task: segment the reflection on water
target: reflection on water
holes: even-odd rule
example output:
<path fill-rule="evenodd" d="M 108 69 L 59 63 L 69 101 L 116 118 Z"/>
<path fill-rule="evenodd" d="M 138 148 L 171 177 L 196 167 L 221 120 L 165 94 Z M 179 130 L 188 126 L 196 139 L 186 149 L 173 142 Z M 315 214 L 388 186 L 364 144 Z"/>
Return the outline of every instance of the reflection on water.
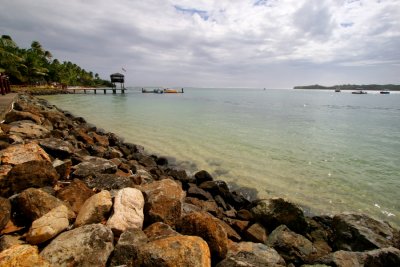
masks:
<path fill-rule="evenodd" d="M 186 89 L 184 94 L 142 94 L 132 89 L 125 95 L 70 95 L 46 96 L 48 100 L 62 108 L 85 117 L 89 121 L 105 129 L 119 134 L 127 141 L 143 145 L 150 152 L 173 157 L 183 167 L 191 171 L 206 169 L 215 176 L 238 185 L 257 188 L 260 197 L 281 196 L 289 198 L 316 213 L 335 213 L 343 211 L 364 212 L 400 225 L 400 183 L 399 179 L 400 167 L 400 94 L 385 96 L 377 94 L 357 95 L 346 93 L 288 90 L 268 90 Z"/>

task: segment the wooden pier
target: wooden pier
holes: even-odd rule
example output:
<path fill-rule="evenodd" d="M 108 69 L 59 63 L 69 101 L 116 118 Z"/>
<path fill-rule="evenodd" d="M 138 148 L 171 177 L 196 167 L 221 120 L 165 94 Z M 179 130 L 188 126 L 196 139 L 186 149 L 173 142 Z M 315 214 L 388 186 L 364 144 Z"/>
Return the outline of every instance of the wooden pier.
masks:
<path fill-rule="evenodd" d="M 103 91 L 105 95 L 107 92 L 108 91 L 112 91 L 113 94 L 116 94 L 118 90 L 119 92 L 120 90 L 121 94 L 124 94 L 126 89 L 124 88 L 118 89 L 114 87 L 115 88 L 73 88 L 65 89 L 69 92 L 78 93 L 82 93 L 86 94 L 88 92 L 92 92 L 95 94 L 97 94 L 97 91 Z"/>

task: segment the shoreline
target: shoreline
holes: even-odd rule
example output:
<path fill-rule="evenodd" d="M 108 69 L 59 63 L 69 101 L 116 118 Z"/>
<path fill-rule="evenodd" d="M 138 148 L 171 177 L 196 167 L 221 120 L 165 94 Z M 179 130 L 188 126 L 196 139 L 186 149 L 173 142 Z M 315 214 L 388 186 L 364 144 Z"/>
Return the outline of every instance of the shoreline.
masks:
<path fill-rule="evenodd" d="M 5 223 L 12 223 L 18 230 L 11 232 L 17 239 L 31 245 L 14 245 L 0 253 L 0 264 L 4 252 L 16 246 L 39 246 L 38 257 L 43 261 L 62 263 L 62 259 L 48 253 L 56 245 L 56 241 L 70 232 L 98 223 L 104 223 L 97 226 L 112 236 L 110 243 L 112 250 L 98 252 L 107 256 L 100 265 L 139 263 L 148 266 L 148 247 L 159 257 L 159 263 L 168 258 L 162 251 L 154 252 L 165 245 L 173 256 L 174 265 L 188 263 L 184 260 L 192 260 L 205 266 L 230 266 L 241 261 L 258 266 L 272 265 L 279 266 L 310 264 L 338 264 L 336 256 L 341 253 L 361 264 L 367 264 L 369 259 L 387 260 L 390 255 L 396 255 L 395 264 L 400 263 L 400 232 L 388 224 L 363 215 L 345 213 L 332 216 L 306 216 L 300 207 L 282 198 L 261 199 L 251 202 L 238 192 L 230 191 L 225 182 L 216 180 L 205 170 L 200 170 L 192 176 L 188 176 L 186 171 L 169 166 L 167 158 L 146 154 L 141 146 L 124 142 L 115 134 L 98 129 L 80 117 L 75 117 L 67 111 L 63 111 L 47 102 L 27 95 L 20 95 L 13 110 L 6 115 L 6 122 L 1 124 L 2 136 L 0 193 L 5 202 L 9 201 L 9 218 Z M 56 208 L 48 209 L 39 216 L 28 215 L 28 210 L 20 207 L 27 204 L 22 199 L 24 194 L 41 194 L 31 188 L 41 188 L 45 186 L 48 195 L 66 203 L 60 205 L 73 209 L 70 217 L 66 208 L 67 226 L 45 240 L 31 229 L 35 223 Z M 126 225 L 117 219 L 119 194 L 131 189 L 144 204 L 135 207 L 134 216 L 137 220 Z M 118 258 L 124 235 L 131 228 L 144 232 L 147 241 L 143 243 L 132 243 L 130 248 L 135 251 L 128 259 Z M 202 247 L 200 255 L 183 246 L 190 257 L 183 259 L 178 257 L 182 251 L 170 247 L 171 238 L 176 242 L 191 242 Z M 23 167 L 31 169 L 32 156 L 36 164 L 52 165 L 29 173 L 38 178 L 35 182 L 21 175 Z M 76 184 L 82 187 L 76 193 L 89 192 L 78 206 L 76 199 L 68 198 Z M 20 210 L 19 216 L 25 219 L 12 217 L 13 211 Z M 42 173 L 54 173 L 53 168 L 58 173 L 50 178 Z M 0 230 L 10 229 L 6 224 L 1 224 Z M 195 236 L 201 239 L 194 241 L 188 236 Z M 104 200 L 101 205 L 92 198 Z M 261 250 L 269 250 L 267 256 Z M 262 265 L 256 264 L 262 257 Z M 299 248 L 306 250 L 299 254 Z M 17 148 L 21 156 L 16 156 Z M 251 256 L 244 258 L 243 253 Z M 368 234 L 362 229 L 369 229 Z"/>

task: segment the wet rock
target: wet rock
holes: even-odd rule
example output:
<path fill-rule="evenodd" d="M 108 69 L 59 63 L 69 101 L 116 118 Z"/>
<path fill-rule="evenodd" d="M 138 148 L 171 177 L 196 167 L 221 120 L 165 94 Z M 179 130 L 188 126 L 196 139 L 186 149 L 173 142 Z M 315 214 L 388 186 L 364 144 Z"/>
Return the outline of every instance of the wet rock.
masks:
<path fill-rule="evenodd" d="M 123 157 L 123 153 L 118 150 L 115 148 L 109 148 L 105 151 L 104 156 L 104 158 L 108 159 L 121 158 Z"/>
<path fill-rule="evenodd" d="M 195 181 L 194 177 L 192 177 L 188 176 L 185 170 L 181 170 L 169 168 L 165 170 L 165 174 L 174 178 L 174 179 L 179 181 L 183 183 L 184 185 L 188 183 L 195 183 Z"/>
<path fill-rule="evenodd" d="M 69 204 L 74 212 L 78 214 L 85 201 L 89 198 L 95 194 L 92 190 L 87 187 L 85 183 L 84 183 L 78 179 L 74 179 L 68 186 L 58 191 L 57 190 L 56 196 L 60 199 Z"/>
<path fill-rule="evenodd" d="M 168 225 L 164 223 L 160 222 L 156 222 L 147 227 L 144 231 L 144 232 L 150 240 L 153 240 L 159 238 L 163 238 L 165 237 L 179 235 L 179 233 L 174 230 Z"/>
<path fill-rule="evenodd" d="M 139 161 L 139 163 L 146 167 L 156 167 L 157 165 L 157 164 L 154 159 L 153 157 L 149 156 L 144 156 L 146 157 L 142 157 Z"/>
<path fill-rule="evenodd" d="M 164 238 L 154 240 L 140 247 L 138 253 L 138 258 L 135 262 L 135 266 L 163 266 L 168 267 L 183 266 L 204 267 L 211 266 L 210 261 L 210 253 L 206 242 L 199 237 L 193 236 L 171 236 Z"/>
<path fill-rule="evenodd" d="M 384 222 L 376 220 L 366 215 L 345 213 L 334 216 L 333 220 L 334 238 L 334 245 L 337 250 L 362 251 L 393 246 L 393 241 L 395 240 L 396 230 L 394 229 L 388 224 Z"/>
<path fill-rule="evenodd" d="M 200 170 L 202 171 L 197 172 L 194 176 L 196 180 L 196 184 L 199 185 L 203 183 L 203 182 L 212 181 L 213 181 L 213 177 L 206 171 L 204 170 Z"/>
<path fill-rule="evenodd" d="M 76 138 L 78 141 L 82 141 L 85 145 L 94 145 L 94 140 L 88 135 L 84 129 L 80 128 L 72 130 L 72 133 Z"/>
<path fill-rule="evenodd" d="M 182 234 L 190 235 L 194 235 L 202 237 L 207 243 L 210 248 L 211 253 L 213 258 L 216 262 L 225 258 L 227 253 L 228 245 L 228 241 L 227 234 L 222 226 L 209 214 L 205 212 L 193 212 L 182 217 L 181 222 L 179 226 Z"/>
<path fill-rule="evenodd" d="M 23 244 L 25 243 L 21 240 L 19 239 L 21 238 L 20 236 L 8 235 L 2 235 L 0 238 L 0 252 L 4 250 L 12 247 L 13 246 Z"/>
<path fill-rule="evenodd" d="M 35 160 L 45 160 L 50 162 L 51 160 L 49 156 L 40 146 L 35 143 L 29 143 L 27 144 L 22 144 L 9 146 L 9 147 L 1 151 L 0 150 L 0 155 L 1 163 L 3 164 L 16 165 Z"/>
<path fill-rule="evenodd" d="M 270 231 L 271 231 L 280 225 L 284 224 L 292 230 L 298 233 L 304 233 L 308 230 L 308 225 L 306 221 L 302 210 L 296 205 L 288 201 L 281 198 L 273 198 L 266 200 L 262 200 L 257 203 L 257 205 L 252 208 L 251 211 L 255 219 L 259 221 Z"/>
<path fill-rule="evenodd" d="M 268 238 L 267 245 L 271 246 L 284 258 L 287 263 L 293 263 L 296 265 L 298 265 L 312 261 L 314 254 L 316 250 L 313 246 L 312 242 L 303 236 L 291 231 L 287 226 L 281 225 L 272 232 Z"/>
<path fill-rule="evenodd" d="M 35 115 L 29 112 L 20 111 L 14 110 L 12 110 L 6 114 L 5 117 L 5 123 L 9 124 L 10 123 L 17 121 L 29 120 L 37 124 L 41 124 L 43 120 L 43 118 L 37 115 Z"/>
<path fill-rule="evenodd" d="M 42 148 L 49 154 L 53 157 L 55 158 L 64 159 L 68 158 L 72 155 L 74 151 L 74 147 L 68 142 L 55 138 L 45 138 L 47 139 L 42 139 L 39 143 Z"/>
<path fill-rule="evenodd" d="M 237 211 L 237 217 L 242 220 L 250 221 L 253 220 L 253 216 L 251 212 L 250 211 L 245 209 L 240 209 L 242 210 Z"/>
<path fill-rule="evenodd" d="M 61 232 L 65 230 L 69 226 L 68 215 L 68 210 L 66 206 L 60 205 L 49 212 L 37 220 L 33 221 L 32 225 L 26 237 L 27 242 L 31 244 L 39 244 L 44 242 L 54 237 Z"/>
<path fill-rule="evenodd" d="M 132 267 L 137 266 L 133 263 L 137 258 L 137 253 L 140 246 L 147 243 L 148 240 L 146 234 L 142 231 L 138 229 L 129 229 L 122 233 L 114 250 L 110 262 L 110 266 L 123 266 Z"/>
<path fill-rule="evenodd" d="M 135 228 L 142 229 L 144 217 L 143 211 L 144 203 L 144 198 L 142 193 L 140 190 L 133 188 L 126 188 L 119 190 L 114 200 L 113 215 L 108 219 L 107 226 L 111 228 L 114 233 L 118 235 L 125 231 L 129 228 Z"/>
<path fill-rule="evenodd" d="M 267 266 L 282 267 L 286 266 L 284 259 L 280 256 L 276 250 L 272 248 L 260 243 L 244 242 L 240 242 L 235 245 L 235 250 L 233 251 L 230 250 L 227 257 L 222 261 L 215 266 L 220 267 L 237 267 L 241 266 L 246 267 L 263 267 Z"/>
<path fill-rule="evenodd" d="M 126 187 L 133 187 L 134 185 L 134 181 L 129 177 L 125 177 L 119 176 L 116 174 L 94 174 L 93 176 L 89 176 L 84 179 L 84 181 L 90 189 L 91 188 L 95 188 L 101 190 L 115 190 L 122 189 Z"/>
<path fill-rule="evenodd" d="M 13 194 L 18 193 L 28 188 L 32 187 L 36 187 L 53 186 L 57 182 L 59 178 L 58 174 L 50 162 L 42 160 L 40 161 L 31 161 L 20 164 L 15 166 L 9 171 L 7 175 L 0 183 L 0 194 L 4 196 L 9 196 Z"/>
<path fill-rule="evenodd" d="M 90 224 L 63 233 L 50 242 L 51 243 L 44 248 L 40 255 L 54 266 L 105 266 L 109 256 L 113 250 L 113 234 L 111 230 L 105 226 L 100 224 Z"/>
<path fill-rule="evenodd" d="M 203 189 L 209 192 L 214 196 L 219 195 L 226 199 L 229 197 L 230 193 L 229 189 L 227 185 L 224 181 L 216 180 L 218 181 L 208 181 L 204 182 L 199 185 L 199 188 Z"/>
<path fill-rule="evenodd" d="M 0 231 L 4 228 L 10 219 L 11 215 L 11 204 L 9 200 L 5 198 L 1 197 L 0 198 Z"/>
<path fill-rule="evenodd" d="M 53 161 L 53 166 L 59 175 L 59 176 L 61 180 L 65 180 L 69 178 L 71 172 L 72 162 L 72 161 L 68 159 L 63 161 L 56 159 L 57 160 Z"/>
<path fill-rule="evenodd" d="M 229 208 L 229 207 L 226 203 L 224 199 L 219 195 L 216 195 L 214 198 L 215 201 L 219 207 L 223 208 L 223 210 L 228 210 Z"/>
<path fill-rule="evenodd" d="M 39 189 L 31 188 L 25 190 L 16 197 L 16 202 L 21 213 L 31 222 L 36 220 L 43 216 L 49 212 L 53 209 L 61 205 L 66 205 L 66 203 L 51 195 Z M 75 218 L 75 213 L 69 209 L 68 215 L 69 219 Z"/>
<path fill-rule="evenodd" d="M 167 166 L 168 164 L 168 159 L 165 157 L 158 157 L 156 160 L 157 165 L 160 166 Z"/>
<path fill-rule="evenodd" d="M 51 265 L 39 255 L 38 248 L 35 246 L 27 245 L 21 244 L 23 245 L 16 245 L 9 248 L 5 250 L 0 253 L 0 266 L 29 266 L 46 267 L 50 267 Z"/>
<path fill-rule="evenodd" d="M 78 214 L 75 222 L 75 226 L 77 227 L 88 224 L 99 223 L 105 220 L 110 212 L 112 205 L 112 201 L 111 196 L 109 191 L 104 190 L 92 196 L 86 200 Z"/>
<path fill-rule="evenodd" d="M 117 171 L 117 167 L 112 161 L 97 157 L 95 157 L 87 156 L 83 158 L 83 162 L 79 163 L 78 165 L 74 166 L 75 171 L 73 173 L 74 176 L 79 178 L 79 177 L 83 178 L 91 175 L 95 175 L 97 173 L 101 173 L 112 174 L 116 172 Z"/>
<path fill-rule="evenodd" d="M 250 222 L 248 221 L 234 219 L 228 218 L 224 218 L 225 221 L 234 229 L 238 232 L 240 233 L 244 233 L 244 232 L 248 227 L 250 224 Z"/>
<path fill-rule="evenodd" d="M 185 194 L 180 185 L 176 182 L 170 179 L 163 179 L 165 180 L 157 181 L 143 185 L 140 189 L 145 195 L 146 201 L 144 210 L 146 223 L 149 224 L 160 221 L 172 226 L 175 225 L 181 216 L 182 210 L 182 205 Z"/>
<path fill-rule="evenodd" d="M 267 238 L 267 233 L 265 228 L 260 224 L 258 223 L 256 223 L 252 225 L 246 230 L 245 230 L 244 234 L 247 240 L 258 243 L 266 243 L 268 236 Z"/>
<path fill-rule="evenodd" d="M 27 121 L 19 121 L 9 124 L 10 128 L 8 133 L 18 135 L 22 137 L 22 138 L 33 139 L 43 138 L 49 135 L 50 131 L 46 128 L 40 125 Z"/>
<path fill-rule="evenodd" d="M 218 221 L 218 222 L 224 229 L 227 234 L 227 237 L 232 240 L 237 242 L 241 241 L 242 238 L 241 237 L 232 227 L 223 221 L 217 218 L 215 218 L 213 219 Z"/>

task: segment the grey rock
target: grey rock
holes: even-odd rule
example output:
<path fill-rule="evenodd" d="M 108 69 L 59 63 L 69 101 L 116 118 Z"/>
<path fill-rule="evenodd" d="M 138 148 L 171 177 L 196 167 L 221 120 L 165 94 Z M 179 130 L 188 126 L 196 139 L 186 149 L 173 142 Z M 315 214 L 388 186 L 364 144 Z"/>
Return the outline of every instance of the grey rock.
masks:
<path fill-rule="evenodd" d="M 13 122 L 9 125 L 11 126 L 9 132 L 9 134 L 13 134 L 21 136 L 22 138 L 33 139 L 43 138 L 47 136 L 50 132 L 48 129 L 40 125 L 33 123 L 29 121 L 16 121 L 18 122 Z"/>
<path fill-rule="evenodd" d="M 56 237 L 50 244 L 46 246 L 40 254 L 42 257 L 54 266 L 105 266 L 110 255 L 114 248 L 113 243 L 113 232 L 107 227 L 100 224 L 90 224 L 92 225 L 87 225 L 65 232 Z"/>
<path fill-rule="evenodd" d="M 83 158 L 83 162 L 79 163 L 78 165 L 74 166 L 75 171 L 73 172 L 73 176 L 82 178 L 99 173 L 105 173 L 112 174 L 116 172 L 117 171 L 117 167 L 112 161 L 97 157 L 96 157 L 87 156 Z"/>
<path fill-rule="evenodd" d="M 68 142 L 60 139 L 54 138 L 48 138 L 41 140 L 39 143 L 42 148 L 49 154 L 55 158 L 57 158 L 64 159 L 69 157 L 73 154 L 74 150 L 74 147 Z"/>

